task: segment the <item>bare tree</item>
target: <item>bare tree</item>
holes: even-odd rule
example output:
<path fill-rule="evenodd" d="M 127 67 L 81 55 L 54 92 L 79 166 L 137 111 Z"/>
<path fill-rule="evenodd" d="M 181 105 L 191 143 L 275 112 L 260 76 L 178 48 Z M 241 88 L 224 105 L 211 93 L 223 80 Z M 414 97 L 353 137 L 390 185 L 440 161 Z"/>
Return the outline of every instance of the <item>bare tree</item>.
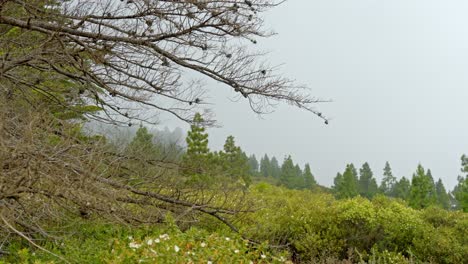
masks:
<path fill-rule="evenodd" d="M 3 34 L 7 34 L 13 27 L 21 29 L 21 34 L 28 35 L 35 44 L 25 51 L 24 44 L 18 43 L 14 39 L 0 39 L 5 50 L 1 58 L 3 62 L 0 73 L 3 82 L 9 82 L 8 89 L 36 89 L 52 95 L 42 84 L 45 73 L 59 76 L 75 83 L 79 98 L 88 97 L 87 103 L 96 104 L 105 110 L 105 120 L 115 120 L 118 115 L 126 118 L 151 120 L 150 115 L 143 116 L 141 109 L 150 109 L 168 112 L 185 121 L 191 121 L 194 111 L 198 111 L 209 103 L 206 97 L 209 93 L 202 84 L 204 80 L 215 80 L 239 93 L 240 98 L 245 97 L 255 112 L 262 113 L 270 111 L 275 102 L 282 101 L 312 112 L 327 122 L 326 118 L 311 106 L 321 100 L 309 96 L 305 87 L 296 85 L 293 81 L 278 75 L 277 69 L 264 61 L 264 53 L 255 51 L 249 47 L 257 43 L 257 39 L 270 36 L 271 32 L 263 30 L 263 21 L 260 14 L 279 4 L 272 0 L 233 0 L 229 1 L 209 0 L 164 1 L 148 0 L 81 0 L 65 1 L 23 0 L 0 0 L 0 26 Z"/>
<path fill-rule="evenodd" d="M 327 122 L 327 118 L 312 108 L 319 100 L 308 95 L 306 89 L 279 75 L 276 68 L 264 61 L 265 54 L 251 49 L 259 38 L 271 36 L 271 32 L 264 31 L 261 13 L 280 3 L 270 0 L 241 1 L 197 0 L 0 0 L 0 134 L 0 233 L 4 239 L 10 239 L 8 234 L 20 232 L 22 237 L 32 239 L 32 234 L 49 235 L 41 224 L 59 222 L 70 216 L 97 217 L 128 223 L 159 223 L 167 212 L 173 212 L 183 221 L 197 221 L 197 214 L 208 214 L 236 230 L 234 223 L 238 214 L 252 209 L 252 203 L 243 191 L 234 185 L 186 186 L 177 181 L 179 165 L 170 163 L 165 159 L 144 159 L 116 151 L 100 140 L 93 140 L 78 133 L 76 119 L 86 115 L 108 122 L 132 123 L 136 120 L 154 121 L 153 115 L 159 111 L 170 113 L 180 119 L 190 123 L 195 112 L 207 108 L 209 91 L 202 85 L 204 81 L 214 80 L 233 90 L 250 102 L 251 108 L 257 113 L 266 113 L 278 102 L 285 102 L 312 112 Z"/>

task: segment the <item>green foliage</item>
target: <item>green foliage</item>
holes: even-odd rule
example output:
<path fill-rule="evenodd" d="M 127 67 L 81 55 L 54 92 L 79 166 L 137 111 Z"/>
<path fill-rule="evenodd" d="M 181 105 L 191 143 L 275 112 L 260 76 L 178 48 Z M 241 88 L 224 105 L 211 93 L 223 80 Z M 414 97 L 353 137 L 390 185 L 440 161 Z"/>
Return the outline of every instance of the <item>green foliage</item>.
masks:
<path fill-rule="evenodd" d="M 218 162 L 220 165 L 224 174 L 234 179 L 241 179 L 245 185 L 249 185 L 251 181 L 250 177 L 250 173 L 249 161 L 247 157 L 240 147 L 235 145 L 234 136 L 228 136 L 224 145 L 224 151 L 218 152 Z"/>
<path fill-rule="evenodd" d="M 435 188 L 430 171 L 426 174 L 423 167 L 419 164 L 416 171 L 413 175 L 410 191 L 409 203 L 411 207 L 418 209 L 425 208 L 430 206 L 436 204 L 437 198 L 435 192 Z"/>
<path fill-rule="evenodd" d="M 251 221 L 244 224 L 244 232 L 261 241 L 267 240 L 274 244 L 288 244 L 290 250 L 298 262 L 311 263 L 318 263 L 322 260 L 330 258 L 339 260 L 348 259 L 356 263 L 360 261 L 372 263 L 408 263 L 421 262 L 444 263 L 462 263 L 468 256 L 467 245 L 468 215 L 460 212 L 451 212 L 435 208 L 430 208 L 423 210 L 417 210 L 410 207 L 398 200 L 379 195 L 371 201 L 360 197 L 338 200 L 327 194 L 304 191 L 290 190 L 263 184 L 252 187 L 252 192 L 263 205 L 262 209 L 250 215 Z"/>
<path fill-rule="evenodd" d="M 437 204 L 443 208 L 445 209 L 449 209 L 450 207 L 450 199 L 448 194 L 445 188 L 441 179 L 439 178 L 438 182 L 436 184 L 435 189 L 436 187 Z"/>
<path fill-rule="evenodd" d="M 384 170 L 383 176 L 380 187 L 380 191 L 384 194 L 388 196 L 394 197 L 396 196 L 395 191 L 395 186 L 397 182 L 395 175 L 394 177 L 389 163 L 388 160 L 385 165 Z"/>
<path fill-rule="evenodd" d="M 270 160 L 267 154 L 265 154 L 262 158 L 260 162 L 260 175 L 264 177 L 266 177 L 271 176 L 270 161 Z"/>
<path fill-rule="evenodd" d="M 349 198 L 357 196 L 359 194 L 358 183 L 358 179 L 357 172 L 353 164 L 347 164 L 344 174 L 338 174 L 334 180 L 335 184 L 333 188 L 337 198 Z"/>
<path fill-rule="evenodd" d="M 304 178 L 304 184 L 305 182 L 304 188 L 307 189 L 312 189 L 317 183 L 311 171 L 310 166 L 309 164 L 305 164 L 303 176 Z"/>
<path fill-rule="evenodd" d="M 280 168 L 278 160 L 273 156 L 270 161 L 270 172 L 271 176 L 275 178 L 279 178 L 281 173 L 281 168 Z"/>
<path fill-rule="evenodd" d="M 205 131 L 203 124 L 204 121 L 201 115 L 198 112 L 194 117 L 191 127 L 191 129 L 188 133 L 186 140 L 187 144 L 187 149 L 186 153 L 183 157 L 182 161 L 183 168 L 182 173 L 189 176 L 197 176 L 203 175 L 208 173 L 213 156 L 212 156 L 208 147 L 208 135 Z"/>
<path fill-rule="evenodd" d="M 130 228 L 119 225 L 84 224 L 80 226 L 80 231 L 58 243 L 48 243 L 44 246 L 54 253 L 62 256 L 73 263 L 214 263 L 282 263 L 289 258 L 287 252 L 273 252 L 264 244 L 254 245 L 243 239 L 237 234 L 225 231 L 210 233 L 202 229 L 192 228 L 183 232 L 173 225 L 169 224 L 159 226 L 135 228 Z M 61 263 L 56 257 L 42 251 L 31 248 L 25 248 L 26 244 L 18 244 L 11 247 L 12 254 L 5 260 L 16 264 L 18 259 L 23 263 Z"/>
<path fill-rule="evenodd" d="M 284 161 L 282 165 L 281 170 L 280 180 L 281 184 L 291 189 L 299 189 L 303 187 L 304 185 L 304 178 L 302 177 L 300 168 L 297 167 L 299 166 L 295 166 L 291 157 L 292 156 L 287 156 Z"/>
<path fill-rule="evenodd" d="M 458 179 L 458 183 L 454 189 L 453 194 L 457 202 L 457 207 L 465 212 L 468 212 L 468 156 L 464 155 L 461 157 L 462 167 L 461 171 L 466 174 L 463 176 L 459 176 Z"/>
<path fill-rule="evenodd" d="M 409 198 L 410 193 L 411 185 L 410 181 L 405 177 L 403 177 L 395 184 L 394 191 L 394 197 L 399 198 L 404 200 L 408 200 Z"/>
<path fill-rule="evenodd" d="M 143 156 L 149 159 L 156 157 L 160 152 L 157 146 L 154 144 L 153 139 L 154 135 L 151 134 L 146 127 L 140 126 L 135 135 L 135 136 L 130 143 L 127 148 L 132 155 L 136 155 Z"/>
<path fill-rule="evenodd" d="M 250 156 L 248 161 L 249 163 L 249 172 L 251 176 L 257 176 L 257 175 L 259 172 L 259 164 L 257 160 L 255 155 L 254 154 Z"/>
<path fill-rule="evenodd" d="M 378 187 L 375 178 L 373 178 L 373 173 L 368 163 L 366 161 L 366 164 L 365 162 L 360 170 L 359 187 L 359 191 L 360 195 L 367 198 L 371 198 L 375 195 L 376 195 L 378 191 Z"/>

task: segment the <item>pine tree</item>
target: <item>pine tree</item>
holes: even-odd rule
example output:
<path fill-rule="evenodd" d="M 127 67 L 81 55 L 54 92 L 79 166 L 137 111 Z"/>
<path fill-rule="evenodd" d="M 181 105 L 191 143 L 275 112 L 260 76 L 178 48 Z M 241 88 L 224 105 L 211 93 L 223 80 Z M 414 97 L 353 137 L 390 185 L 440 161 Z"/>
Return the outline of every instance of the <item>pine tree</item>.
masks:
<path fill-rule="evenodd" d="M 297 182 L 296 178 L 297 176 L 297 171 L 292 160 L 291 156 L 287 156 L 284 161 L 281 168 L 280 183 L 287 187 L 291 189 L 296 188 Z"/>
<path fill-rule="evenodd" d="M 332 189 L 336 197 L 338 197 L 341 192 L 342 194 L 343 180 L 343 176 L 342 174 L 338 172 L 334 179 L 334 186 L 333 184 Z"/>
<path fill-rule="evenodd" d="M 304 174 L 303 172 L 305 185 L 304 187 L 307 189 L 311 189 L 316 185 L 316 181 L 311 171 L 310 167 L 311 166 L 307 163 L 304 168 Z"/>
<path fill-rule="evenodd" d="M 410 190 L 409 205 L 414 208 L 417 209 L 425 208 L 436 203 L 436 199 L 435 192 L 433 189 L 433 184 L 430 177 L 425 173 L 424 168 L 420 165 L 419 165 L 414 175 L 413 176 Z"/>
<path fill-rule="evenodd" d="M 388 196 L 393 196 L 393 198 L 396 194 L 394 189 L 397 182 L 395 175 L 394 177 L 389 163 L 388 160 L 385 165 L 384 170 L 383 177 L 381 182 L 380 191 L 384 194 Z"/>
<path fill-rule="evenodd" d="M 259 172 L 259 164 L 257 160 L 255 155 L 254 154 L 249 157 L 249 171 L 252 176 L 257 176 Z"/>
<path fill-rule="evenodd" d="M 436 184 L 436 192 L 438 205 L 445 209 L 449 209 L 450 207 L 450 199 L 448 194 L 445 188 L 441 179 L 439 177 L 439 179 Z"/>
<path fill-rule="evenodd" d="M 260 172 L 261 176 L 265 177 L 272 176 L 270 175 L 271 173 L 270 164 L 270 160 L 267 154 L 266 153 L 262 159 L 261 158 L 260 165 Z"/>
<path fill-rule="evenodd" d="M 183 173 L 188 175 L 197 174 L 202 174 L 206 172 L 208 168 L 209 164 L 210 156 L 210 151 L 208 147 L 208 135 L 205 131 L 203 124 L 204 121 L 201 115 L 198 112 L 194 117 L 190 130 L 186 138 L 187 146 L 187 150 L 183 158 Z"/>
<path fill-rule="evenodd" d="M 394 197 L 399 198 L 404 200 L 408 200 L 409 198 L 410 193 L 411 185 L 410 181 L 405 177 L 403 177 L 399 180 L 401 181 L 396 182 L 393 193 Z"/>
<path fill-rule="evenodd" d="M 358 183 L 358 179 L 357 172 L 353 164 L 348 164 L 345 171 L 340 179 L 337 179 L 337 182 L 338 186 L 336 187 L 337 191 L 336 196 L 337 194 L 337 198 L 349 198 L 357 196 L 359 194 Z"/>
<path fill-rule="evenodd" d="M 377 190 L 375 187 L 376 183 L 374 178 L 373 177 L 373 173 L 368 163 L 366 161 L 366 164 L 365 162 L 360 170 L 359 187 L 359 191 L 360 195 L 367 198 L 371 198 L 376 194 Z"/>
<path fill-rule="evenodd" d="M 153 134 L 149 133 L 147 128 L 143 126 L 140 126 L 131 142 L 128 145 L 127 151 L 128 151 L 133 155 L 143 156 L 147 159 L 157 158 L 156 157 L 159 153 L 159 149 L 153 142 Z"/>
<path fill-rule="evenodd" d="M 300 168 L 299 164 L 296 164 L 295 167 L 295 184 L 294 188 L 297 189 L 301 189 L 305 188 L 305 181 L 303 175 L 302 169 Z"/>
<path fill-rule="evenodd" d="M 428 169 L 426 173 L 426 177 L 429 179 L 431 187 L 430 189 L 429 196 L 434 198 L 435 202 L 437 201 L 437 197 L 436 186 L 435 182 L 430 169 Z"/>
<path fill-rule="evenodd" d="M 463 210 L 464 212 L 468 212 L 468 176 L 462 177 L 464 176 L 459 176 L 458 179 L 458 183 L 455 187 L 453 191 L 452 190 L 453 195 L 457 202 L 457 204 L 456 208 L 459 209 Z"/>
<path fill-rule="evenodd" d="M 270 161 L 270 170 L 271 176 L 275 178 L 279 178 L 281 174 L 281 168 L 277 159 L 273 156 Z"/>
<path fill-rule="evenodd" d="M 234 179 L 242 179 L 246 185 L 250 185 L 249 166 L 249 162 L 246 154 L 242 151 L 240 147 L 235 145 L 235 141 L 233 136 L 228 136 L 224 145 L 223 151 L 219 152 L 218 156 L 219 156 L 223 170 L 228 176 Z"/>
<path fill-rule="evenodd" d="M 462 169 L 460 170 L 466 175 L 460 176 L 458 178 L 458 184 L 457 184 L 452 192 L 454 197 L 457 203 L 455 208 L 463 210 L 464 212 L 468 212 L 468 156 L 464 155 L 461 158 L 462 165 Z"/>

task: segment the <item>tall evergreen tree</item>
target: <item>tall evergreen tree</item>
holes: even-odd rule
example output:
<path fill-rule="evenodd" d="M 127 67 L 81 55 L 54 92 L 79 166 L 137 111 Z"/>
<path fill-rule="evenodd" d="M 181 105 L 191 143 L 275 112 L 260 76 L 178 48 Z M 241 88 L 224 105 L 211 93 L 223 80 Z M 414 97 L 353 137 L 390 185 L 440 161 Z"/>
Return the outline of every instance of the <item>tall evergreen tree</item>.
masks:
<path fill-rule="evenodd" d="M 228 136 L 224 145 L 223 151 L 219 153 L 219 155 L 224 173 L 225 173 L 232 178 L 237 179 L 242 179 L 246 185 L 250 184 L 249 169 L 249 163 L 246 154 L 242 151 L 240 147 L 235 145 L 235 141 L 233 136 Z"/>
<path fill-rule="evenodd" d="M 360 195 L 367 198 L 371 198 L 375 195 L 377 191 L 375 179 L 373 177 L 373 173 L 368 163 L 366 161 L 366 164 L 365 162 L 360 170 L 359 187 L 359 191 Z"/>
<path fill-rule="evenodd" d="M 394 177 L 389 163 L 388 160 L 385 165 L 384 170 L 383 176 L 380 187 L 380 191 L 384 194 L 388 196 L 395 196 L 395 190 L 394 192 L 395 185 L 397 182 L 397 180 L 395 176 Z"/>
<path fill-rule="evenodd" d="M 334 185 L 332 187 L 333 193 L 334 193 L 337 198 L 342 191 L 343 183 L 342 185 L 343 180 L 343 176 L 342 174 L 338 172 L 334 179 Z"/>
<path fill-rule="evenodd" d="M 208 169 L 208 165 L 210 157 L 210 151 L 208 147 L 208 136 L 203 125 L 204 121 L 202 117 L 199 113 L 196 113 L 192 122 L 191 129 L 188 133 L 186 138 L 187 146 L 187 150 L 183 158 L 183 174 L 203 174 Z"/>
<path fill-rule="evenodd" d="M 304 179 L 302 170 L 298 163 L 297 165 L 296 163 L 295 168 L 296 175 L 295 178 L 295 184 L 294 188 L 298 189 L 302 189 L 305 188 L 305 179 Z"/>
<path fill-rule="evenodd" d="M 284 161 L 281 168 L 280 182 L 285 186 L 292 189 L 297 187 L 297 171 L 292 160 L 291 156 L 287 156 Z"/>
<path fill-rule="evenodd" d="M 440 177 L 436 184 L 436 189 L 437 201 L 438 205 L 445 209 L 449 209 L 450 207 L 450 198 Z"/>
<path fill-rule="evenodd" d="M 262 159 L 261 158 L 260 165 L 260 172 L 261 176 L 267 177 L 270 176 L 271 172 L 270 166 L 271 168 L 270 161 L 270 160 L 267 154 L 266 153 Z"/>
<path fill-rule="evenodd" d="M 270 161 L 270 170 L 271 176 L 275 178 L 279 178 L 281 174 L 281 168 L 277 159 L 273 156 Z"/>
<path fill-rule="evenodd" d="M 338 184 L 338 186 L 336 186 L 336 192 L 337 198 L 350 198 L 358 195 L 359 194 L 358 183 L 358 179 L 357 172 L 353 164 L 348 164 L 343 174 L 340 178 L 336 180 L 336 184 Z"/>
<path fill-rule="evenodd" d="M 403 177 L 398 181 L 397 181 L 394 187 L 393 193 L 394 197 L 399 198 L 404 200 L 408 200 L 410 195 L 411 184 L 409 180 L 405 177 Z"/>
<path fill-rule="evenodd" d="M 430 169 L 428 169 L 426 173 L 426 177 L 429 179 L 431 186 L 429 194 L 429 196 L 434 198 L 436 203 L 437 199 L 436 185 Z"/>
<path fill-rule="evenodd" d="M 452 192 L 454 197 L 457 203 L 455 208 L 463 210 L 464 212 L 468 212 L 468 156 L 464 155 L 461 158 L 462 167 L 461 172 L 465 174 L 463 175 L 458 177 L 458 184 L 457 184 Z"/>
<path fill-rule="evenodd" d="M 259 171 L 259 164 L 257 160 L 255 155 L 254 154 L 250 156 L 248 160 L 249 160 L 249 171 L 252 176 L 254 176 L 258 175 Z"/>
<path fill-rule="evenodd" d="M 133 154 L 137 154 L 144 155 L 148 158 L 150 159 L 154 157 L 154 156 L 158 154 L 158 149 L 154 143 L 153 142 L 153 138 L 154 136 L 150 133 L 149 132 L 147 128 L 143 126 L 140 126 L 135 135 L 135 136 L 129 144 L 128 147 L 128 151 L 129 151 Z"/>
<path fill-rule="evenodd" d="M 310 167 L 311 166 L 307 163 L 304 168 L 304 174 L 303 172 L 305 185 L 304 187 L 307 189 L 311 189 L 314 186 L 316 185 L 316 181 L 311 171 Z"/>
<path fill-rule="evenodd" d="M 412 208 L 418 209 L 425 208 L 436 203 L 436 198 L 434 189 L 433 184 L 430 177 L 425 173 L 424 168 L 419 164 L 416 171 L 413 175 L 410 191 L 409 203 Z"/>

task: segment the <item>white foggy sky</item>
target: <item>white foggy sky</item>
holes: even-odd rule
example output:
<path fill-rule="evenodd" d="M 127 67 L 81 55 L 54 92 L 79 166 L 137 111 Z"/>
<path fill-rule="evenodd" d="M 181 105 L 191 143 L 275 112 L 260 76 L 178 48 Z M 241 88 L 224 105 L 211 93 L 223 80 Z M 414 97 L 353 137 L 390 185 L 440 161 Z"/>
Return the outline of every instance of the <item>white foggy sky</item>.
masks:
<path fill-rule="evenodd" d="M 313 173 L 320 184 L 331 186 L 336 173 L 343 171 L 346 164 L 352 162 L 359 168 L 363 162 L 369 162 L 379 183 L 385 161 L 389 161 L 396 177 L 411 177 L 419 162 L 426 168 L 430 168 L 435 179 L 442 178 L 448 189 L 453 189 L 460 169 L 460 156 L 468 151 L 468 119 L 468 15 L 468 2 L 460 0 L 393 0 L 389 1 L 365 0 L 290 0 L 266 14 L 265 25 L 279 34 L 269 39 L 260 39 L 256 48 L 272 51 L 268 58 L 274 64 L 284 64 L 282 72 L 311 88 L 311 94 L 326 99 L 330 98 L 334 102 L 316 105 L 318 109 L 333 118 L 328 126 L 312 114 L 284 105 L 278 107 L 275 112 L 260 118 L 251 111 L 245 102 L 234 103 L 227 99 L 232 93 L 223 85 L 210 83 L 209 87 L 213 93 L 214 112 L 223 127 L 209 129 L 210 144 L 213 149 L 221 148 L 227 135 L 234 135 L 238 144 L 248 153 L 256 154 L 258 160 L 265 153 L 276 156 L 280 162 L 289 153 L 298 164 L 310 163 Z"/>

